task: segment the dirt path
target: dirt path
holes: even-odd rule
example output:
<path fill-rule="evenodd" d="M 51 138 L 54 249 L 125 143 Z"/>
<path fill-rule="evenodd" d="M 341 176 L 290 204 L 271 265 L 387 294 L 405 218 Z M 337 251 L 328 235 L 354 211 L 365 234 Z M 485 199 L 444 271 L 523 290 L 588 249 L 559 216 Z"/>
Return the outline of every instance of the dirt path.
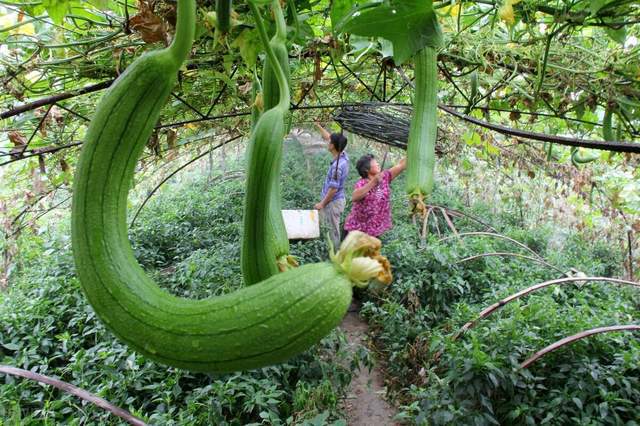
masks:
<path fill-rule="evenodd" d="M 355 372 L 346 401 L 347 425 L 352 426 L 385 426 L 398 424 L 391 420 L 396 413 L 392 406 L 384 399 L 385 391 L 383 377 L 380 371 L 374 367 L 370 373 L 366 366 Z M 346 334 L 349 345 L 349 349 L 352 353 L 364 344 L 368 328 L 367 324 L 360 318 L 356 312 L 349 312 L 343 321 L 340 327 Z"/>

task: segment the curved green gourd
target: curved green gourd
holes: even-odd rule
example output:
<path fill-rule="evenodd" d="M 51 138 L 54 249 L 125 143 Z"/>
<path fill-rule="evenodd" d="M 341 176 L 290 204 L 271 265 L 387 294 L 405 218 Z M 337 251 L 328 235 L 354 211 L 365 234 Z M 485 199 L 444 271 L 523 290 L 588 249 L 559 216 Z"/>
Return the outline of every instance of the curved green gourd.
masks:
<path fill-rule="evenodd" d="M 476 68 L 470 73 L 470 93 L 468 99 L 468 104 L 465 110 L 465 114 L 468 114 L 471 110 L 475 102 L 478 95 L 478 73 Z"/>
<path fill-rule="evenodd" d="M 286 74 L 280 62 L 275 56 L 274 45 L 279 45 L 287 56 L 285 63 L 288 71 L 288 55 L 285 48 L 286 34 L 286 26 L 279 1 L 275 0 L 272 5 L 276 18 L 276 35 L 268 42 L 262 21 L 256 11 L 256 23 L 267 50 L 267 60 L 265 64 L 262 84 L 264 112 L 255 125 L 248 154 L 248 169 L 256 168 L 261 171 L 252 179 L 247 179 L 245 196 L 244 229 L 241 258 L 241 265 L 245 284 L 250 285 L 255 284 L 293 266 L 298 266 L 289 255 L 289 243 L 281 211 L 281 203 L 280 178 L 283 140 L 285 135 L 284 116 L 288 111 L 290 99 Z"/>
<path fill-rule="evenodd" d="M 575 167 L 579 167 L 580 165 L 589 163 L 594 161 L 600 158 L 600 154 L 597 152 L 593 152 L 589 154 L 580 151 L 580 149 L 574 146 L 571 150 L 571 159 L 572 163 Z"/>
<path fill-rule="evenodd" d="M 248 287 L 227 295 L 201 300 L 192 300 L 173 296 L 158 287 L 145 273 L 136 261 L 128 239 L 126 221 L 128 192 L 132 182 L 136 162 L 146 143 L 174 84 L 177 71 L 190 51 L 195 24 L 195 0 L 179 0 L 177 34 L 170 48 L 144 55 L 133 63 L 112 86 L 99 104 L 85 139 L 75 175 L 72 214 L 72 242 L 77 274 L 84 291 L 99 318 L 121 340 L 137 351 L 152 359 L 169 365 L 196 371 L 229 371 L 254 368 L 283 361 L 311 346 L 340 322 L 351 300 L 351 283 L 343 267 L 325 263 L 313 264 L 277 275 L 258 286 Z M 267 131 L 266 126 L 258 124 L 258 133 Z M 265 114 L 265 121 L 273 116 Z"/>
<path fill-rule="evenodd" d="M 435 48 L 426 46 L 415 54 L 415 91 L 413 105 L 413 114 L 411 119 L 407 152 L 407 171 L 406 190 L 412 199 L 422 201 L 424 197 L 430 195 L 434 185 L 435 149 L 437 129 L 437 52 Z"/>

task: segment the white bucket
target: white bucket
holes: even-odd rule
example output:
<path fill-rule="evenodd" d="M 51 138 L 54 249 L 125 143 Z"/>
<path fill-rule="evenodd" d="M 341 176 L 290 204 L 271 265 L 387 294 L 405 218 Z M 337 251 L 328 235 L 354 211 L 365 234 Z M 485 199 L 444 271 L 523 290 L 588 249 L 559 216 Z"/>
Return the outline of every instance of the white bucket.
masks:
<path fill-rule="evenodd" d="M 319 222 L 319 212 L 316 210 L 282 210 L 282 213 L 288 238 L 289 239 L 311 239 L 320 237 Z"/>

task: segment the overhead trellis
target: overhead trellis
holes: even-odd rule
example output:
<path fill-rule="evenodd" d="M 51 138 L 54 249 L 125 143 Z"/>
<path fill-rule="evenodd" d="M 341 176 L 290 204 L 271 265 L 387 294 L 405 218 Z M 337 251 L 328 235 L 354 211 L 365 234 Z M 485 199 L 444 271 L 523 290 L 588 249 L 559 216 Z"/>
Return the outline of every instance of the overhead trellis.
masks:
<path fill-rule="evenodd" d="M 334 114 L 334 118 L 343 129 L 361 136 L 389 145 L 405 149 L 407 144 L 412 106 L 404 104 L 392 104 L 381 102 L 368 102 L 366 103 L 345 105 Z M 633 143 L 617 141 L 605 141 L 589 140 L 527 131 L 487 122 L 458 112 L 450 107 L 439 105 L 440 109 L 460 119 L 490 130 L 509 136 L 543 142 L 557 143 L 561 145 L 626 153 L 640 153 L 640 143 Z M 439 138 L 436 147 L 436 152 L 440 154 L 444 152 L 443 144 Z"/>
<path fill-rule="evenodd" d="M 384 144 L 397 147 L 406 150 L 412 111 L 411 106 L 402 104 L 394 104 L 382 102 L 369 102 L 365 103 L 344 105 L 333 116 L 334 120 L 345 130 L 350 132 Z M 445 145 L 440 137 L 436 145 L 436 153 L 440 155 L 446 152 Z"/>

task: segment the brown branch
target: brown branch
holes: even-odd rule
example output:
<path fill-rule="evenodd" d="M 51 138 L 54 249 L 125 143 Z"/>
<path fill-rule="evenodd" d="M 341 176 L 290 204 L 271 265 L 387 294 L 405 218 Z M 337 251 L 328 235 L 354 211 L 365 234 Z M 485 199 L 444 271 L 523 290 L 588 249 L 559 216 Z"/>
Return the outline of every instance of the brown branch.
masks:
<path fill-rule="evenodd" d="M 486 122 L 458 112 L 450 108 L 440 104 L 439 108 L 448 113 L 456 117 L 481 127 L 489 129 L 505 135 L 546 142 L 556 143 L 561 145 L 611 151 L 613 152 L 640 153 L 640 144 L 635 143 L 612 141 L 600 141 L 566 137 L 535 132 L 531 132 L 491 123 Z"/>
<path fill-rule="evenodd" d="M 491 123 L 466 115 L 442 104 L 437 104 L 440 109 L 458 118 L 484 128 L 486 128 L 505 135 L 518 137 L 533 140 L 556 143 L 562 145 L 587 148 L 617 152 L 636 153 L 640 153 L 640 144 L 634 143 L 615 141 L 599 141 L 553 135 L 535 132 L 531 132 Z M 408 82 L 407 75 L 401 72 L 401 76 Z M 412 81 L 410 86 L 415 87 Z"/>
<path fill-rule="evenodd" d="M 30 203 L 22 210 L 17 214 L 11 222 L 11 226 L 15 225 L 21 217 L 30 211 L 30 209 L 37 205 L 41 201 L 45 198 L 61 188 L 61 184 L 60 186 L 56 186 L 52 188 L 48 191 L 41 194 L 37 197 L 37 199 Z"/>
<path fill-rule="evenodd" d="M 202 118 L 203 118 L 207 117 L 196 108 L 187 101 L 178 95 L 174 92 L 171 93 L 172 97 L 173 96 L 179 101 L 186 106 L 186 107 L 194 112 Z"/>
<path fill-rule="evenodd" d="M 422 225 L 421 238 L 421 243 L 424 244 L 426 240 L 428 229 L 428 223 L 429 217 L 433 209 L 434 208 L 428 208 L 425 213 Z M 416 217 L 418 213 L 417 213 L 413 216 Z"/>
<path fill-rule="evenodd" d="M 459 236 L 458 232 L 454 225 L 449 216 L 444 208 L 440 207 L 439 209 L 441 212 L 444 218 L 447 225 L 457 238 Z"/>
<path fill-rule="evenodd" d="M 429 207 L 444 208 L 446 212 L 450 215 L 458 217 L 465 217 L 474 221 L 484 226 L 491 231 L 497 233 L 497 230 L 490 225 L 474 216 L 464 212 L 444 206 L 430 205 L 426 206 Z"/>
<path fill-rule="evenodd" d="M 210 115 L 214 108 L 218 103 L 228 87 L 228 85 L 227 81 L 225 81 L 223 87 L 217 95 L 206 114 L 206 117 L 210 117 Z M 230 81 L 233 78 L 235 74 L 238 69 L 237 65 L 232 71 L 232 72 L 229 77 Z"/>
<path fill-rule="evenodd" d="M 520 368 L 527 368 L 534 362 L 548 353 L 552 352 L 564 346 L 572 343 L 576 341 L 596 334 L 612 332 L 627 331 L 640 331 L 640 325 L 617 325 L 613 326 L 601 327 L 584 331 L 562 339 L 542 349 L 529 358 L 520 365 Z"/>
<path fill-rule="evenodd" d="M 355 73 L 341 60 L 340 63 L 344 68 L 362 84 L 369 93 L 379 101 L 382 101 L 376 93 Z"/>
<path fill-rule="evenodd" d="M 37 148 L 32 151 L 27 155 L 22 155 L 21 157 L 9 160 L 0 164 L 2 166 L 18 161 L 30 158 L 44 154 L 49 154 L 65 149 L 82 145 L 82 142 L 76 142 L 70 144 L 45 148 Z"/>
<path fill-rule="evenodd" d="M 10 110 L 0 113 L 0 119 L 4 119 L 15 116 L 34 109 L 47 105 L 52 104 L 71 98 L 76 97 L 81 95 L 98 91 L 108 88 L 112 84 L 114 80 L 110 80 L 84 87 L 80 89 L 73 91 L 61 93 L 51 96 L 39 99 L 39 100 L 21 105 Z"/>
<path fill-rule="evenodd" d="M 21 158 L 25 151 L 26 152 L 30 144 L 33 140 L 38 131 L 43 125 L 52 108 L 56 105 L 53 103 L 48 106 L 48 107 L 44 115 L 40 119 L 38 124 L 33 131 L 30 137 L 25 144 L 22 149 L 17 155 Z"/>
<path fill-rule="evenodd" d="M 0 365 L 0 373 L 21 377 L 31 380 L 50 385 L 61 390 L 66 393 L 73 395 L 97 406 L 124 420 L 132 425 L 139 426 L 146 426 L 146 423 L 125 410 L 114 405 L 104 399 L 76 386 L 57 379 L 22 369 L 4 365 Z"/>
<path fill-rule="evenodd" d="M 532 286 L 511 295 L 484 309 L 474 320 L 470 321 L 463 325 L 453 338 L 455 340 L 471 328 L 476 325 L 478 321 L 487 317 L 494 312 L 514 300 L 552 285 L 583 281 L 588 282 L 600 281 L 601 282 L 610 282 L 616 284 L 628 285 L 640 288 L 640 283 L 620 279 L 604 277 L 568 277 L 544 282 Z"/>
<path fill-rule="evenodd" d="M 68 197 L 49 208 L 44 210 L 34 217 L 33 217 L 32 221 L 36 221 L 48 213 L 56 209 L 68 201 L 71 200 L 72 196 L 68 196 Z M 26 224 L 23 224 L 14 231 L 10 236 L 12 238 L 16 237 L 22 230 L 28 226 L 28 224 L 24 223 Z"/>

